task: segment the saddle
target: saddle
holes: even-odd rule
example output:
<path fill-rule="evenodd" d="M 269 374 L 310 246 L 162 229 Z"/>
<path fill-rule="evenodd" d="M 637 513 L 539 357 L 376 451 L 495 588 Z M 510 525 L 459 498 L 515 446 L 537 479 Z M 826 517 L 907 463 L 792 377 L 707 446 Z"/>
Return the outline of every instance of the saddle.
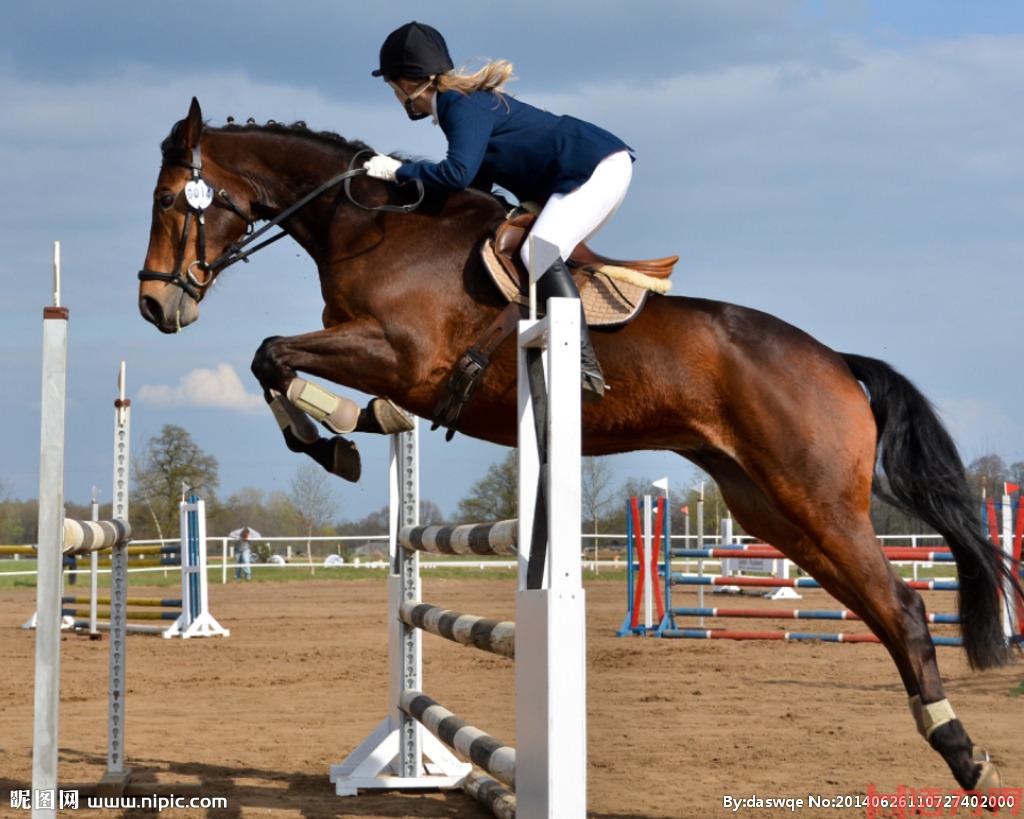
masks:
<path fill-rule="evenodd" d="M 639 312 L 651 292 L 667 293 L 672 285 L 668 279 L 680 257 L 672 256 L 659 259 L 636 261 L 616 260 L 597 254 L 584 244 L 580 244 L 567 261 L 579 291 L 588 326 L 615 326 L 627 323 Z M 531 212 L 512 216 L 498 227 L 493 238 L 485 242 L 481 249 L 481 256 L 495 284 L 508 301 L 524 305 L 528 303 L 529 274 L 521 260 L 520 251 L 536 218 Z"/>
<path fill-rule="evenodd" d="M 481 248 L 481 257 L 493 281 L 509 303 L 478 339 L 457 362 L 433 411 L 433 428 L 447 427 L 446 440 L 452 440 L 462 409 L 470 400 L 496 349 L 513 331 L 518 320 L 525 316 L 524 308 L 528 303 L 529 275 L 521 261 L 520 250 L 536 217 L 531 213 L 515 213 L 498 227 L 493 238 L 484 242 Z M 626 261 L 607 258 L 580 244 L 567 261 L 579 291 L 587 325 L 594 327 L 614 327 L 627 323 L 637 315 L 651 292 L 667 293 L 670 288 L 669 278 L 679 257 L 675 256 L 643 261 Z"/>

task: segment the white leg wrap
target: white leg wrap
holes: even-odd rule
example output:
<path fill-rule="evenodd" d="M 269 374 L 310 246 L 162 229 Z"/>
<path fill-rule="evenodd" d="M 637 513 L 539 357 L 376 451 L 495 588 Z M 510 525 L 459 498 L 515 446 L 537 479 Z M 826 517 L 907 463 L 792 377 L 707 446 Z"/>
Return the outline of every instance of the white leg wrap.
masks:
<path fill-rule="evenodd" d="M 287 398 L 298 408 L 323 424 L 334 433 L 341 434 L 352 432 L 355 428 L 359 418 L 359 407 L 355 402 L 338 396 L 323 388 L 302 378 L 296 377 L 290 383 L 287 390 Z"/>
<path fill-rule="evenodd" d="M 309 419 L 307 415 L 296 407 L 282 394 L 275 390 L 271 390 L 272 399 L 269 405 L 274 417 L 282 431 L 290 429 L 297 439 L 305 444 L 312 444 L 320 437 L 317 429 Z"/>
<path fill-rule="evenodd" d="M 916 695 L 909 699 L 911 713 L 914 717 L 919 732 L 926 740 L 930 740 L 931 735 L 941 726 L 957 718 L 947 698 L 931 704 L 922 704 L 920 697 Z"/>
<path fill-rule="evenodd" d="M 920 696 L 916 695 L 909 697 L 909 707 L 919 733 L 925 737 L 925 728 Z"/>

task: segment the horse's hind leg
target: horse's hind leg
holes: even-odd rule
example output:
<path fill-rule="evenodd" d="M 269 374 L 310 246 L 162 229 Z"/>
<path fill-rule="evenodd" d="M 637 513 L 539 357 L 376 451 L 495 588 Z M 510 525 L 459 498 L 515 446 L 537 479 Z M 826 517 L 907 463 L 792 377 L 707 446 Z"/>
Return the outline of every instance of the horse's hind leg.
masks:
<path fill-rule="evenodd" d="M 867 512 L 866 487 L 846 487 L 854 491 L 836 492 L 804 503 L 794 500 L 799 494 L 769 485 L 774 500 L 729 457 L 717 456 L 700 459 L 719 483 L 729 507 L 745 530 L 772 543 L 819 581 L 824 589 L 859 616 L 890 652 L 904 683 L 918 730 L 946 761 L 961 787 L 985 791 L 999 784 L 998 771 L 974 745 L 946 699 L 921 596 L 900 579 L 879 546 Z M 778 480 L 793 480 L 793 472 Z"/>
<path fill-rule="evenodd" d="M 816 559 L 809 562 L 808 569 L 824 588 L 860 616 L 886 647 L 897 666 L 910 699 L 909 705 L 919 732 L 947 763 L 957 781 L 963 788 L 984 791 L 999 785 L 998 772 L 981 749 L 977 750 L 946 697 L 922 597 L 899 577 L 879 546 L 865 511 L 859 525 L 844 524 L 816 534 L 811 540 L 817 546 Z"/>

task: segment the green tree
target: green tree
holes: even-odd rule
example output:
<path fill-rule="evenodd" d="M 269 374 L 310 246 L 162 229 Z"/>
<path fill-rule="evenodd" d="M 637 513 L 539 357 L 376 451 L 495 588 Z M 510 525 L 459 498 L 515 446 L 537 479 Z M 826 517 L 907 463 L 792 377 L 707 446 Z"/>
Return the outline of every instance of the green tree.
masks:
<path fill-rule="evenodd" d="M 515 518 L 517 514 L 518 481 L 517 452 L 513 449 L 502 460 L 492 464 L 483 478 L 472 486 L 468 495 L 459 501 L 456 516 L 457 520 L 464 523 L 494 521 Z"/>
<path fill-rule="evenodd" d="M 1009 465 L 1007 479 L 1011 482 L 1024 486 L 1024 462 L 1019 461 Z"/>
<path fill-rule="evenodd" d="M 581 497 L 584 519 L 590 523 L 589 527 L 593 534 L 599 534 L 599 519 L 606 513 L 615 497 L 612 488 L 613 473 L 608 459 L 597 457 L 584 457 L 581 466 Z"/>
<path fill-rule="evenodd" d="M 294 508 L 287 494 L 279 490 L 268 493 L 263 490 L 252 487 L 244 487 L 231 495 L 227 500 L 218 504 L 216 510 L 208 515 L 208 528 L 211 533 L 221 534 L 245 526 L 252 527 L 262 534 L 270 536 L 294 534 L 296 517 Z"/>
<path fill-rule="evenodd" d="M 327 533 L 327 527 L 335 518 L 340 508 L 340 501 L 336 498 L 333 488 L 332 479 L 315 464 L 309 462 L 305 462 L 298 466 L 290 485 L 288 498 L 294 511 L 295 520 L 302 534 L 308 537 Z"/>
<path fill-rule="evenodd" d="M 1010 471 L 1001 457 L 993 452 L 974 459 L 966 468 L 967 478 L 971 491 L 972 496 L 979 501 L 983 491 L 988 495 L 1000 496 L 1002 494 L 1004 481 L 1011 480 Z"/>
<path fill-rule="evenodd" d="M 0 543 L 12 545 L 16 544 L 20 545 L 30 543 L 36 540 L 38 505 L 36 501 L 32 500 L 23 501 L 11 498 L 12 486 L 9 481 L 0 478 Z"/>
<path fill-rule="evenodd" d="M 292 480 L 288 496 L 301 534 L 305 535 L 307 556 L 311 574 L 315 574 L 315 567 L 313 563 L 311 538 L 315 535 L 324 534 L 339 508 L 339 502 L 335 497 L 332 486 L 327 475 L 313 463 L 305 462 L 298 467 Z"/>
<path fill-rule="evenodd" d="M 184 428 L 170 424 L 164 426 L 159 434 L 149 440 L 141 457 L 134 465 L 134 489 L 131 506 L 133 531 L 144 533 L 148 530 L 154 530 L 157 537 L 173 536 L 178 533 L 179 507 L 184 485 L 202 497 L 210 508 L 216 506 L 215 491 L 219 484 L 217 461 L 214 457 L 203 452 Z"/>
<path fill-rule="evenodd" d="M 926 534 L 932 533 L 931 528 L 918 518 L 900 509 L 873 495 L 871 499 L 870 514 L 874 530 L 879 535 Z"/>

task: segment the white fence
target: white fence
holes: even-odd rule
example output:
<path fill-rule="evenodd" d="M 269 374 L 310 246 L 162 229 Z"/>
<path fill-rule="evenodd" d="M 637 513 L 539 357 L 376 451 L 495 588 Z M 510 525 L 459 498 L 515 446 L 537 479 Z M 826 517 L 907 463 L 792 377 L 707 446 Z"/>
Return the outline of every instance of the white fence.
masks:
<path fill-rule="evenodd" d="M 281 544 L 295 547 L 296 552 L 303 553 L 307 542 L 335 544 L 379 542 L 386 547 L 388 535 L 348 535 L 344 536 L 270 536 L 253 539 L 252 544 Z M 627 536 L 623 534 L 582 534 L 583 570 L 597 574 L 602 569 L 622 569 L 625 559 L 597 559 L 596 552 L 602 542 L 617 542 L 625 546 Z M 335 566 L 325 566 L 323 560 L 285 563 L 250 563 L 249 568 L 255 571 L 298 568 L 331 570 L 342 569 L 382 570 L 388 567 L 386 561 L 363 561 L 358 559 Z M 229 571 L 236 567 L 234 544 L 237 540 L 224 536 L 207 536 L 208 554 L 216 555 L 219 547 L 221 563 L 209 566 L 209 570 L 221 570 L 221 584 L 227 584 Z M 514 568 L 517 564 L 513 561 L 483 560 L 424 561 L 420 566 L 426 570 L 445 568 L 479 569 Z M 881 545 L 918 547 L 941 542 L 943 538 L 937 534 L 915 534 L 911 535 L 878 535 Z M 129 573 L 166 573 L 178 571 L 179 567 L 171 565 L 158 567 L 128 568 Z M 180 538 L 132 540 L 132 545 L 153 545 L 180 544 Z M 673 534 L 670 540 L 698 546 L 698 534 L 683 535 Z M 0 578 L 9 577 L 36 576 L 36 570 L 18 571 L 0 571 Z M 721 539 L 718 535 L 704 534 L 703 545 L 713 546 Z M 672 560 L 673 565 L 685 566 L 696 562 L 689 559 Z M 931 564 L 914 564 L 914 578 L 917 579 L 917 567 L 929 568 Z M 733 538 L 738 542 L 754 540 L 746 536 Z M 8 559 L 14 562 L 31 558 L 14 556 Z M 89 573 L 87 568 L 76 570 L 83 577 Z M 110 574 L 110 569 L 98 569 L 98 574 Z M 715 559 L 707 559 L 704 563 L 716 563 Z"/>

